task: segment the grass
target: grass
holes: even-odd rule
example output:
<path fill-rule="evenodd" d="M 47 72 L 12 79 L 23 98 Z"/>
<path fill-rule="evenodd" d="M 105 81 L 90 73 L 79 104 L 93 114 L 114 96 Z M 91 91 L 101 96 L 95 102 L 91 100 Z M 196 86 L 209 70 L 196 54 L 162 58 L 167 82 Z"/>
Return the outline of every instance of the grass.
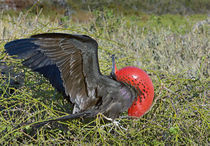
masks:
<path fill-rule="evenodd" d="M 194 28 L 199 22 L 207 19 L 206 14 L 184 16 L 167 14 L 159 16 L 151 14 L 129 15 L 116 15 L 114 11 L 109 9 L 105 9 L 102 11 L 96 11 L 91 12 L 91 17 L 84 23 L 80 23 L 59 14 L 55 16 L 45 15 L 40 11 L 35 15 L 29 11 L 16 15 L 12 15 L 4 12 L 0 14 L 0 56 L 1 64 L 5 64 L 12 67 L 7 70 L 0 77 L 0 143 L 5 145 L 12 144 L 43 144 L 47 145 L 52 144 L 69 144 L 73 145 L 80 144 L 84 145 L 89 144 L 111 144 L 120 145 L 124 144 L 145 145 L 161 145 L 170 144 L 183 145 L 187 144 L 192 145 L 200 144 L 207 145 L 209 142 L 209 103 L 208 96 L 209 70 L 208 66 L 209 54 L 209 26 L 207 23 Z M 20 38 L 28 37 L 33 34 L 42 33 L 44 32 L 58 32 L 86 34 L 96 39 L 99 44 L 99 60 L 101 71 L 105 74 L 109 74 L 111 70 L 111 55 L 115 54 L 118 68 L 130 65 L 139 67 L 145 70 L 151 76 L 155 89 L 155 96 L 158 100 L 151 110 L 141 118 L 135 120 L 126 118 L 120 119 L 120 124 L 123 128 L 107 125 L 103 120 L 99 120 L 100 114 L 97 118 L 87 121 L 77 120 L 48 124 L 42 127 L 35 129 L 31 128 L 30 125 L 22 126 L 17 129 L 14 128 L 23 122 L 37 122 L 71 113 L 71 106 L 43 77 L 22 66 L 20 60 L 16 60 L 8 56 L 4 51 L 4 46 L 6 42 Z M 20 82 L 20 84 L 13 85 L 14 81 Z M 127 115 L 126 112 L 121 115 Z"/>

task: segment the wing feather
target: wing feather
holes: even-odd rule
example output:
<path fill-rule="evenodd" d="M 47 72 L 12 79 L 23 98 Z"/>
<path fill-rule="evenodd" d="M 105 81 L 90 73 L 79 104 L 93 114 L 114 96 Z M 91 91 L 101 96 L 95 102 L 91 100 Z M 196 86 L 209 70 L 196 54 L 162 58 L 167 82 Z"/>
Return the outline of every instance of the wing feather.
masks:
<path fill-rule="evenodd" d="M 5 46 L 6 51 L 11 55 L 18 55 L 19 58 L 25 59 L 23 64 L 42 74 L 49 79 L 53 86 L 55 86 L 57 89 L 64 90 L 66 95 L 70 97 L 71 102 L 75 103 L 80 109 L 82 111 L 89 108 L 91 101 L 95 102 L 99 99 L 96 99 L 95 92 L 97 85 L 98 80 L 101 75 L 99 68 L 98 61 L 98 56 L 97 51 L 98 45 L 96 41 L 88 36 L 57 33 L 45 33 L 47 34 L 42 34 L 31 36 L 31 38 L 25 39 L 16 40 L 8 43 Z M 52 67 L 52 69 L 49 68 Z"/>

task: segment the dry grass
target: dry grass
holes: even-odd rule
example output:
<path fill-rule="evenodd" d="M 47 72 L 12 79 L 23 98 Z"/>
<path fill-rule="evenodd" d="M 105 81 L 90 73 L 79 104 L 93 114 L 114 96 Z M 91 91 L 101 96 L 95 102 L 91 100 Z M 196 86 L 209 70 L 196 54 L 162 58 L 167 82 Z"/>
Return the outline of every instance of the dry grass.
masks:
<path fill-rule="evenodd" d="M 36 15 L 29 12 L 21 13 L 17 16 L 8 15 L 5 13 L 0 14 L 0 53 L 0 58 L 1 62 L 11 66 L 10 70 L 0 76 L 0 121 L 1 125 L 0 130 L 0 143 L 7 145 L 10 144 L 65 144 L 115 144 L 119 145 L 126 144 L 158 145 L 169 144 L 188 144 L 192 145 L 197 144 L 208 144 L 209 140 L 209 120 L 208 116 L 209 108 L 208 92 L 209 72 L 208 64 L 209 58 L 209 27 L 206 23 L 192 32 L 193 25 L 208 18 L 204 15 L 196 15 L 188 16 L 170 15 L 156 16 L 152 15 L 132 16 L 118 16 L 108 9 L 103 11 L 94 11 L 92 19 L 85 23 L 77 23 L 59 15 L 55 17 L 45 16 L 40 13 Z M 89 35 L 97 40 L 99 44 L 99 52 L 100 68 L 104 74 L 108 74 L 111 70 L 111 55 L 116 54 L 118 68 L 129 65 L 137 66 L 147 71 L 150 75 L 153 81 L 155 88 L 155 97 L 159 98 L 151 111 L 139 119 L 135 120 L 129 119 L 118 119 L 124 128 L 117 127 L 112 124 L 108 125 L 98 118 L 88 121 L 77 120 L 48 124 L 35 130 L 28 125 L 15 129 L 15 127 L 21 123 L 42 121 L 52 117 L 58 117 L 67 114 L 71 112 L 71 106 L 54 89 L 43 77 L 23 67 L 20 62 L 9 57 L 4 51 L 4 44 L 9 41 L 20 38 L 28 37 L 33 34 L 42 33 L 44 32 L 55 32 L 76 33 Z M 14 81 L 20 82 L 20 85 L 13 85 Z"/>

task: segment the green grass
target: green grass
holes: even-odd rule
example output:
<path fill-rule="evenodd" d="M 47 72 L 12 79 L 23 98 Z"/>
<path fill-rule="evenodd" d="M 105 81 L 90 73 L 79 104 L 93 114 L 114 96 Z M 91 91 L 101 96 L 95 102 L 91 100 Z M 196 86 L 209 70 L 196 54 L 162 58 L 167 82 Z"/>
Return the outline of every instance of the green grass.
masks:
<path fill-rule="evenodd" d="M 198 27 L 197 29 L 193 29 L 197 23 L 207 19 L 207 15 L 191 15 L 185 16 L 168 14 L 159 16 L 146 14 L 134 15 L 116 15 L 114 11 L 109 9 L 105 9 L 102 11 L 92 11 L 93 18 L 85 23 L 78 23 L 60 15 L 59 14 L 53 17 L 40 14 L 35 15 L 26 11 L 15 16 L 4 13 L 0 14 L 0 60 L 10 66 L 13 66 L 7 74 L 0 75 L 0 143 L 7 145 L 10 144 L 65 144 L 113 144 L 117 145 L 128 144 L 156 145 L 173 144 L 181 145 L 208 144 L 209 140 L 209 118 L 208 114 L 209 110 L 208 90 L 209 74 L 208 64 L 209 56 L 209 27 L 207 23 Z M 114 125 L 108 125 L 98 118 L 87 121 L 77 120 L 55 123 L 51 123 L 36 129 L 31 128 L 30 125 L 20 127 L 15 129 L 20 123 L 41 121 L 71 113 L 71 106 L 43 77 L 22 66 L 19 60 L 11 59 L 4 51 L 4 46 L 6 42 L 20 38 L 28 37 L 31 35 L 44 32 L 58 32 L 86 34 L 96 39 L 99 44 L 99 60 L 101 71 L 105 74 L 109 74 L 111 70 L 111 55 L 115 53 L 118 68 L 130 65 L 139 67 L 148 72 L 152 79 L 155 89 L 155 98 L 158 99 L 152 109 L 142 117 L 136 120 L 123 118 L 124 119 L 118 119 L 124 128 L 115 127 Z M 10 79 L 22 81 L 21 85 L 13 86 L 9 83 Z M 14 77 L 21 72 L 24 76 Z M 126 112 L 121 115 L 127 115 Z"/>

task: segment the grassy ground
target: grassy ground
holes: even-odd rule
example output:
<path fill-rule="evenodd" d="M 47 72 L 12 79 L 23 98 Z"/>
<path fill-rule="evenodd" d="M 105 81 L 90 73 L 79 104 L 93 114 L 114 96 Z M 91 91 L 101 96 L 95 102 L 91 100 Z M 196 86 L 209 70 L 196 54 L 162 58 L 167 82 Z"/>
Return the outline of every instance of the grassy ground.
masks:
<path fill-rule="evenodd" d="M 127 15 L 116 15 L 114 11 L 105 8 L 103 11 L 93 11 L 87 15 L 88 19 L 84 23 L 80 23 L 65 16 L 57 15 L 56 16 L 44 15 L 39 10 L 36 16 L 28 11 L 14 15 L 9 15 L 6 13 L 0 13 L 0 58 L 1 64 L 5 64 L 12 67 L 4 74 L 0 74 L 0 143 L 3 144 L 75 144 L 117 144 L 115 145 L 128 144 L 160 145 L 167 144 L 188 144 L 192 145 L 197 144 L 208 144 L 209 140 L 209 105 L 208 94 L 209 70 L 208 66 L 209 58 L 209 28 L 206 15 L 191 15 L 185 16 L 168 14 L 159 16 L 151 14 Z M 58 93 L 54 89 L 42 76 L 29 70 L 21 65 L 20 60 L 15 60 L 8 56 L 4 51 L 4 46 L 6 42 L 20 38 L 28 37 L 33 34 L 42 33 L 44 32 L 58 32 L 86 34 L 96 39 L 99 44 L 99 56 L 100 68 L 104 74 L 109 74 L 111 70 L 111 55 L 115 53 L 118 68 L 130 65 L 139 67 L 148 72 L 151 77 L 154 84 L 156 103 L 148 113 L 139 119 L 134 120 L 130 119 L 118 119 L 122 128 L 106 124 L 98 118 L 88 121 L 77 120 L 48 124 L 33 130 L 29 125 L 14 129 L 19 123 L 43 121 L 49 118 L 62 116 L 71 112 L 71 107 L 67 101 Z M 11 85 L 15 81 L 21 84 Z"/>

